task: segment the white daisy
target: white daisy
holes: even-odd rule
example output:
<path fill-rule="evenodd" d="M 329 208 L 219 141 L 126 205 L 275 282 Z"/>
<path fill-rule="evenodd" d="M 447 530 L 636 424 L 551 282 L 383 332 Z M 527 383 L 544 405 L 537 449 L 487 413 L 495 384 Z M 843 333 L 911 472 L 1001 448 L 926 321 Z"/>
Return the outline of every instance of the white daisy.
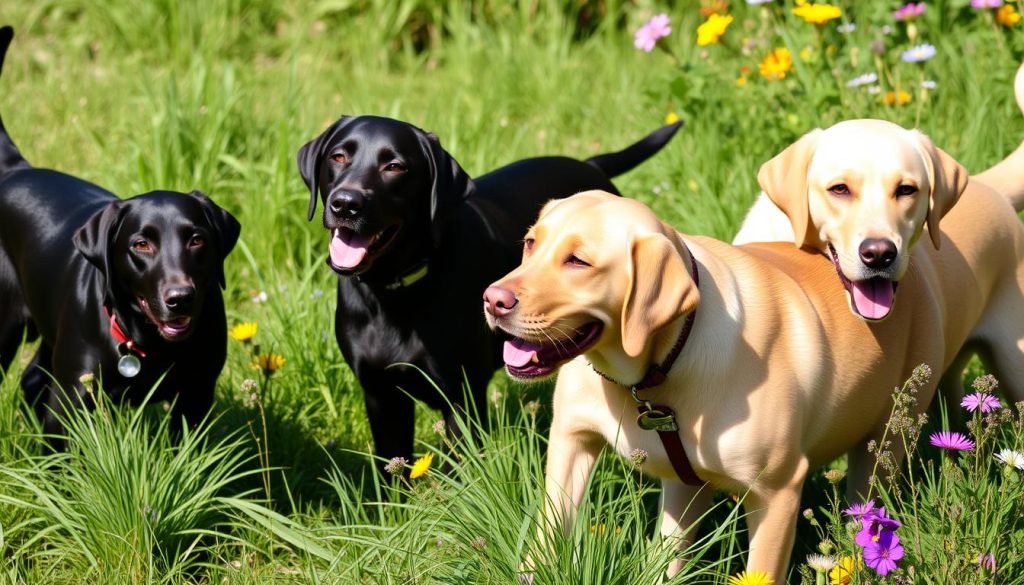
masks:
<path fill-rule="evenodd" d="M 871 84 L 876 82 L 878 78 L 876 73 L 867 73 L 856 77 L 847 82 L 847 86 L 852 88 L 861 86 Z"/>
<path fill-rule="evenodd" d="M 836 562 L 831 556 L 818 554 L 811 554 L 807 556 L 807 565 L 817 573 L 825 573 L 827 572 L 836 566 Z"/>
<path fill-rule="evenodd" d="M 1013 467 L 1019 470 L 1024 470 L 1024 454 L 1019 451 L 1008 449 L 1003 449 L 995 456 L 997 460 L 1009 467 Z"/>

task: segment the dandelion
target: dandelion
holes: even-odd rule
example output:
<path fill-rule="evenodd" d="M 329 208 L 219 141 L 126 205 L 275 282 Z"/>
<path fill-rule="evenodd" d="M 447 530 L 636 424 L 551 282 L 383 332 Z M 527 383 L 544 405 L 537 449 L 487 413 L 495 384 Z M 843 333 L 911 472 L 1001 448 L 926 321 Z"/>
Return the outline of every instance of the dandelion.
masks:
<path fill-rule="evenodd" d="M 1019 451 L 1008 449 L 1003 449 L 995 455 L 996 459 L 1008 467 L 1012 467 L 1020 470 L 1024 470 L 1024 454 Z"/>
<path fill-rule="evenodd" d="M 837 565 L 834 558 L 828 555 L 816 554 L 811 554 L 807 556 L 807 565 L 817 573 L 826 573 Z"/>
<path fill-rule="evenodd" d="M 780 80 L 785 78 L 786 73 L 792 69 L 792 55 L 788 48 L 780 47 L 771 51 L 759 65 L 760 74 L 765 78 L 771 80 Z"/>
<path fill-rule="evenodd" d="M 878 77 L 876 73 L 871 72 L 871 73 L 862 74 L 854 78 L 847 82 L 847 87 L 854 88 L 875 83 L 877 81 Z"/>
<path fill-rule="evenodd" d="M 853 582 L 853 574 L 856 569 L 857 563 L 856 559 L 851 556 L 843 556 L 838 560 L 833 568 L 829 571 L 830 585 L 847 585 Z"/>
<path fill-rule="evenodd" d="M 867 502 L 854 504 L 844 510 L 844 514 L 855 518 L 859 519 L 872 513 L 875 508 L 875 504 L 874 500 L 870 500 Z"/>
<path fill-rule="evenodd" d="M 883 533 L 878 541 L 873 542 L 864 549 L 864 562 L 880 576 L 884 576 L 893 571 L 897 568 L 896 562 L 904 557 L 904 550 L 897 536 L 893 533 Z"/>
<path fill-rule="evenodd" d="M 731 15 L 721 15 L 716 13 L 712 13 L 705 22 L 698 26 L 697 31 L 697 46 L 705 46 L 717 43 L 724 34 L 735 18 Z"/>
<path fill-rule="evenodd" d="M 966 396 L 962 399 L 961 406 L 971 413 L 979 409 L 983 413 L 988 413 L 1002 407 L 1001 403 L 995 396 L 986 393 L 978 392 Z"/>
<path fill-rule="evenodd" d="M 903 90 L 899 90 L 898 92 L 890 91 L 885 94 L 883 100 L 886 105 L 905 105 L 911 101 L 912 97 L 909 93 Z"/>
<path fill-rule="evenodd" d="M 668 125 L 674 124 L 680 120 L 679 116 L 675 111 L 670 111 L 665 118 L 665 124 Z"/>
<path fill-rule="evenodd" d="M 996 568 L 996 563 L 995 559 L 994 554 L 991 553 L 987 554 L 981 553 L 977 559 L 977 563 L 983 568 L 995 574 Z"/>
<path fill-rule="evenodd" d="M 273 353 L 267 353 L 256 356 L 250 365 L 254 369 L 261 370 L 265 376 L 269 376 L 281 368 L 285 364 L 286 360 L 283 356 Z"/>
<path fill-rule="evenodd" d="M 428 453 L 416 460 L 412 467 L 410 474 L 410 479 L 418 479 L 428 472 L 433 462 L 434 454 L 432 453 Z"/>
<path fill-rule="evenodd" d="M 634 46 L 646 52 L 651 52 L 659 39 L 666 37 L 672 32 L 670 25 L 670 20 L 667 14 L 663 13 L 654 16 L 646 23 L 641 28 L 636 31 L 634 39 Z"/>
<path fill-rule="evenodd" d="M 407 460 L 403 457 L 394 457 L 385 465 L 384 470 L 391 475 L 397 475 L 403 471 L 407 464 Z"/>
<path fill-rule="evenodd" d="M 971 0 L 971 7 L 975 9 L 981 9 L 998 8 L 1003 5 L 1003 0 Z"/>
<path fill-rule="evenodd" d="M 244 343 L 251 341 L 258 331 L 258 324 L 254 322 L 238 323 L 229 330 L 229 334 L 231 338 Z"/>
<path fill-rule="evenodd" d="M 1011 27 L 1017 24 L 1021 20 L 1021 16 L 1012 4 L 1005 4 L 995 11 L 995 18 L 996 22 L 1005 27 Z"/>
<path fill-rule="evenodd" d="M 925 2 L 915 3 L 911 2 L 898 9 L 892 13 L 893 18 L 898 21 L 910 21 L 923 14 L 926 8 Z"/>
<path fill-rule="evenodd" d="M 842 13 L 841 9 L 837 6 L 829 4 L 801 4 L 792 10 L 793 14 L 801 18 L 811 24 L 822 25 L 830 21 L 841 17 Z"/>
<path fill-rule="evenodd" d="M 730 577 L 728 581 L 729 585 L 773 585 L 774 581 L 767 573 L 759 571 L 751 572 L 747 573 L 745 571 Z"/>
<path fill-rule="evenodd" d="M 841 24 L 836 27 L 837 32 L 844 34 L 849 34 L 854 32 L 857 28 L 855 23 L 849 22 L 851 23 L 845 23 Z"/>
<path fill-rule="evenodd" d="M 957 432 L 942 431 L 931 434 L 930 438 L 930 444 L 943 449 L 957 451 L 969 451 L 974 449 L 974 442 L 961 433 Z"/>
<path fill-rule="evenodd" d="M 915 46 L 908 50 L 901 53 L 901 57 L 902 61 L 910 63 L 917 63 L 926 61 L 934 57 L 937 51 L 935 47 L 932 45 L 926 43 Z"/>

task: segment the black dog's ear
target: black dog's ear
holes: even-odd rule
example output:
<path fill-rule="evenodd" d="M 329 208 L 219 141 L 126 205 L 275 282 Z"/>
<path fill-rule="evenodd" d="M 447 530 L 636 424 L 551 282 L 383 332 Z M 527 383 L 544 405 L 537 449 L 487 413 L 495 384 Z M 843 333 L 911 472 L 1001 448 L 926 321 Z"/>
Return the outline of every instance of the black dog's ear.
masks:
<path fill-rule="evenodd" d="M 320 167 L 324 154 L 323 150 L 325 145 L 330 144 L 336 134 L 355 118 L 346 115 L 340 118 L 318 136 L 301 147 L 297 155 L 297 164 L 303 180 L 310 191 L 310 198 L 307 216 L 307 221 L 312 221 L 315 212 L 319 195 L 319 183 L 318 185 Z"/>
<path fill-rule="evenodd" d="M 123 200 L 115 200 L 97 212 L 80 228 L 74 234 L 72 240 L 74 246 L 85 258 L 105 275 L 109 275 L 110 257 L 113 250 L 113 243 L 115 239 L 127 206 Z"/>
<path fill-rule="evenodd" d="M 218 277 L 221 288 L 225 288 L 226 284 L 223 267 L 224 260 L 235 246 L 239 237 L 241 227 L 239 222 L 227 211 L 219 206 L 211 199 L 200 191 L 192 191 L 189 195 L 198 200 L 208 221 L 218 235 L 219 263 Z"/>
<path fill-rule="evenodd" d="M 436 244 L 440 241 L 444 225 L 450 213 L 458 203 L 475 193 L 475 183 L 452 156 L 442 147 L 437 136 L 433 133 L 423 132 L 419 136 L 430 171 L 432 183 L 430 199 L 430 212 L 433 238 Z"/>

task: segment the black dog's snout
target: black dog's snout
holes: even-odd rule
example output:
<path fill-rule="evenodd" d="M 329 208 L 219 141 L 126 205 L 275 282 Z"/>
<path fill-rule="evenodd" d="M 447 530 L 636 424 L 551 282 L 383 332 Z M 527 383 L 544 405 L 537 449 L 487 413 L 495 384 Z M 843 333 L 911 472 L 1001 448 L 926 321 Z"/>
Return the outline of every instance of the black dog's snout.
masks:
<path fill-rule="evenodd" d="M 173 310 L 185 310 L 191 307 L 195 299 L 195 288 L 192 286 L 182 286 L 167 289 L 163 296 L 164 303 L 167 308 Z"/>
<path fill-rule="evenodd" d="M 483 297 L 485 302 L 485 310 L 493 316 L 498 317 L 507 316 L 518 303 L 518 300 L 512 291 L 498 286 L 491 286 L 486 289 Z"/>
<path fill-rule="evenodd" d="M 863 264 L 869 268 L 876 269 L 883 269 L 887 268 L 895 261 L 898 251 L 896 246 L 891 240 L 878 238 L 869 238 L 862 241 L 859 247 L 859 254 Z"/>
<path fill-rule="evenodd" d="M 358 192 L 349 190 L 338 190 L 331 194 L 328 203 L 329 208 L 334 215 L 341 219 L 353 219 L 357 217 L 361 214 L 365 203 L 365 199 L 364 195 Z"/>

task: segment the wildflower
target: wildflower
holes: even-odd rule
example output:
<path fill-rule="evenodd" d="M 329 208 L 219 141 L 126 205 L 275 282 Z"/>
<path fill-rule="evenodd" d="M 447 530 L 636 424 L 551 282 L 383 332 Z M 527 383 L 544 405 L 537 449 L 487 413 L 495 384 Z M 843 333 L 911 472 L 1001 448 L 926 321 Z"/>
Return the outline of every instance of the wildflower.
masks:
<path fill-rule="evenodd" d="M 994 457 L 999 461 L 1008 467 L 1013 467 L 1019 470 L 1024 470 L 1024 454 L 1019 451 L 1008 449 L 1003 449 Z"/>
<path fill-rule="evenodd" d="M 674 124 L 680 120 L 680 118 L 676 112 L 670 111 L 665 118 L 665 124 L 668 125 Z"/>
<path fill-rule="evenodd" d="M 971 0 L 971 7 L 976 9 L 980 9 L 997 8 L 1003 5 L 1003 0 Z"/>
<path fill-rule="evenodd" d="M 855 542 L 862 547 L 866 547 L 879 542 L 888 535 L 895 536 L 894 531 L 901 526 L 900 522 L 887 516 L 885 509 L 884 507 L 861 518 L 862 526 L 862 530 L 855 536 Z"/>
<path fill-rule="evenodd" d="M 525 404 L 525 410 L 530 417 L 536 417 L 540 407 L 540 402 L 537 400 L 531 400 Z"/>
<path fill-rule="evenodd" d="M 926 8 L 925 2 L 915 3 L 911 2 L 898 9 L 892 13 L 893 18 L 898 21 L 910 21 L 923 14 Z"/>
<path fill-rule="evenodd" d="M 79 381 L 83 386 L 90 386 L 94 383 L 96 378 L 94 373 L 85 373 L 80 376 Z"/>
<path fill-rule="evenodd" d="M 829 4 L 802 4 L 793 9 L 792 13 L 811 24 L 822 25 L 841 16 L 842 12 L 839 7 Z"/>
<path fill-rule="evenodd" d="M 741 76 L 736 79 L 735 82 L 737 86 L 741 87 L 746 85 L 748 81 L 746 77 Z"/>
<path fill-rule="evenodd" d="M 863 74 L 854 78 L 847 82 L 847 87 L 854 88 L 875 83 L 878 80 L 877 73 L 869 73 Z"/>
<path fill-rule="evenodd" d="M 969 451 L 974 449 L 974 442 L 961 433 L 957 432 L 940 431 L 932 434 L 930 437 L 930 444 L 939 448 L 956 451 Z"/>
<path fill-rule="evenodd" d="M 606 530 L 606 525 L 603 523 L 599 524 L 595 524 L 590 527 L 590 533 L 604 533 Z"/>
<path fill-rule="evenodd" d="M 854 504 L 844 510 L 844 514 L 859 519 L 872 513 L 875 508 L 875 504 L 874 500 L 870 500 L 867 502 Z"/>
<path fill-rule="evenodd" d="M 883 533 L 880 539 L 864 548 L 864 560 L 867 565 L 876 571 L 879 576 L 884 576 L 897 568 L 896 562 L 904 557 L 904 550 L 897 536 L 893 533 Z"/>
<path fill-rule="evenodd" d="M 825 472 L 824 476 L 829 483 L 834 485 L 839 483 L 844 478 L 846 474 L 841 470 L 836 469 L 832 469 Z"/>
<path fill-rule="evenodd" d="M 849 34 L 855 31 L 857 27 L 855 23 L 849 22 L 851 23 L 845 23 L 841 24 L 836 27 L 837 32 L 844 34 Z"/>
<path fill-rule="evenodd" d="M 435 434 L 440 435 L 444 435 L 446 426 L 444 419 L 439 419 L 432 425 L 432 429 Z"/>
<path fill-rule="evenodd" d="M 258 324 L 254 322 L 238 323 L 230 329 L 229 334 L 231 338 L 244 343 L 251 341 L 258 331 Z"/>
<path fill-rule="evenodd" d="M 811 60 L 813 52 L 810 47 L 803 47 L 798 54 L 800 59 L 805 62 Z"/>
<path fill-rule="evenodd" d="M 775 583 L 766 572 L 757 571 L 748 573 L 744 571 L 734 576 L 729 577 L 728 581 L 729 585 L 772 585 Z"/>
<path fill-rule="evenodd" d="M 654 48 L 658 40 L 668 36 L 672 31 L 669 18 L 667 14 L 663 13 L 654 16 L 635 33 L 634 46 L 646 52 L 651 52 Z"/>
<path fill-rule="evenodd" d="M 408 461 L 403 457 L 394 457 L 385 465 L 384 470 L 391 475 L 396 475 L 402 472 Z"/>
<path fill-rule="evenodd" d="M 252 290 L 250 292 L 250 296 L 253 303 L 260 303 L 268 301 L 268 295 L 266 291 L 262 291 Z"/>
<path fill-rule="evenodd" d="M 729 6 L 728 3 L 723 0 L 711 0 L 706 4 L 701 6 L 699 10 L 701 16 L 708 17 L 714 14 L 725 14 L 728 10 Z"/>
<path fill-rule="evenodd" d="M 479 550 L 483 550 L 487 545 L 487 541 L 484 537 L 480 536 L 471 541 L 470 545 L 475 549 Z"/>
<path fill-rule="evenodd" d="M 996 563 L 995 559 L 994 554 L 991 553 L 987 554 L 981 553 L 977 559 L 977 563 L 982 567 L 995 574 L 996 568 Z"/>
<path fill-rule="evenodd" d="M 910 102 L 912 98 L 910 94 L 902 89 L 897 92 L 890 91 L 885 93 L 883 100 L 886 105 L 904 105 Z"/>
<path fill-rule="evenodd" d="M 851 556 L 843 556 L 838 561 L 834 567 L 829 571 L 830 585 L 847 585 L 853 582 L 853 574 L 856 568 L 857 562 L 855 558 Z"/>
<path fill-rule="evenodd" d="M 885 54 L 887 49 L 884 41 L 880 39 L 875 39 L 869 44 L 869 48 L 873 54 L 881 56 Z"/>
<path fill-rule="evenodd" d="M 813 570 L 818 573 L 826 573 L 837 565 L 834 558 L 828 555 L 816 554 L 811 554 L 807 556 L 807 565 Z"/>
<path fill-rule="evenodd" d="M 256 389 L 258 383 L 255 379 L 248 378 L 242 381 L 241 390 L 246 393 L 249 393 Z"/>
<path fill-rule="evenodd" d="M 974 379 L 972 383 L 972 387 L 976 392 L 985 393 L 992 393 L 998 386 L 998 382 L 994 376 L 990 374 L 985 374 L 987 375 L 980 376 Z"/>
<path fill-rule="evenodd" d="M 717 43 L 724 34 L 735 18 L 731 15 L 727 15 L 723 16 L 716 13 L 712 13 L 705 22 L 698 26 L 697 31 L 697 46 L 705 46 Z"/>
<path fill-rule="evenodd" d="M 433 453 L 428 453 L 416 460 L 412 467 L 410 474 L 410 479 L 417 479 L 426 474 L 429 470 L 433 461 L 434 456 Z"/>
<path fill-rule="evenodd" d="M 936 52 L 936 48 L 932 45 L 926 43 L 915 46 L 908 50 L 901 53 L 901 58 L 904 62 L 913 63 L 923 62 L 928 60 L 935 56 Z"/>
<path fill-rule="evenodd" d="M 966 396 L 962 399 L 961 406 L 971 413 L 979 409 L 983 413 L 987 413 L 998 409 L 1002 406 L 999 400 L 994 396 L 990 394 L 978 392 Z"/>
<path fill-rule="evenodd" d="M 760 74 L 765 78 L 771 80 L 776 79 L 780 80 L 785 78 L 786 73 L 792 69 L 792 55 L 788 48 L 782 47 L 772 50 L 759 65 Z"/>
<path fill-rule="evenodd" d="M 881 87 L 877 85 L 872 86 L 868 88 L 868 93 L 874 95 L 881 93 Z"/>
<path fill-rule="evenodd" d="M 630 456 L 631 462 L 634 467 L 639 467 L 644 464 L 648 456 L 647 450 L 636 448 L 631 451 Z"/>
<path fill-rule="evenodd" d="M 937 82 L 933 80 L 924 80 L 920 83 L 922 88 L 928 90 L 933 90 L 937 88 Z"/>
<path fill-rule="evenodd" d="M 257 355 L 250 364 L 253 369 L 261 370 L 263 374 L 268 376 L 272 374 L 282 367 L 287 360 L 281 355 L 271 353 Z"/>

